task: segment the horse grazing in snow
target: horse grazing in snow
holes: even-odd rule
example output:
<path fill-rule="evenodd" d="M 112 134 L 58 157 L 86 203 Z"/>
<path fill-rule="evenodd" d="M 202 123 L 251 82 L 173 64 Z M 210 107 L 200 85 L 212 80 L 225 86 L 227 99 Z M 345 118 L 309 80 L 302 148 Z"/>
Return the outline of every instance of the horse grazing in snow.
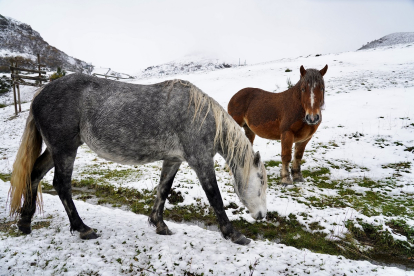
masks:
<path fill-rule="evenodd" d="M 105 159 L 124 164 L 142 164 L 159 160 L 163 160 L 161 175 L 155 202 L 148 221 L 156 227 L 156 233 L 163 235 L 172 234 L 163 220 L 164 204 L 172 186 L 173 180 L 182 162 L 186 161 L 195 171 L 211 205 L 215 211 L 223 236 L 238 244 L 247 244 L 251 241 L 234 229 L 225 212 L 216 178 L 213 158 L 217 152 L 223 156 L 233 173 L 235 180 L 235 191 L 254 219 L 263 219 L 266 215 L 266 196 L 267 180 L 266 173 L 258 152 L 254 153 L 252 147 L 240 128 L 218 103 L 189 82 L 177 80 L 150 85 L 141 85 L 117 82 L 79 74 L 73 74 L 54 81 L 39 90 L 33 100 L 20 147 L 13 168 L 10 192 L 10 209 L 11 215 L 21 214 L 17 225 L 23 233 L 31 233 L 31 221 L 36 209 L 36 201 L 42 207 L 40 194 L 38 188 L 40 181 L 50 169 L 55 168 L 53 184 L 63 204 L 69 218 L 71 231 L 79 231 L 81 239 L 94 239 L 98 237 L 96 233 L 82 221 L 75 207 L 71 193 L 71 179 L 77 148 L 85 142 L 92 150 Z M 42 141 L 48 146 L 41 155 Z"/>
<path fill-rule="evenodd" d="M 325 87 L 323 77 L 327 73 L 328 64 L 321 70 L 310 69 L 305 70 L 303 66 L 300 67 L 300 79 L 296 85 L 285 91 L 280 93 L 272 93 L 256 88 L 245 88 L 236 93 L 231 99 L 228 105 L 228 112 L 238 124 L 244 128 L 246 135 L 252 144 L 256 135 L 266 139 L 277 140 L 281 140 L 282 150 L 281 154 L 282 158 L 281 182 L 285 185 L 293 183 L 289 171 L 289 164 L 292 158 L 292 146 L 295 142 L 295 149 L 293 162 L 291 171 L 294 182 L 302 182 L 304 181 L 301 171 L 301 161 L 306 146 L 318 128 L 322 120 L 322 116 L 321 111 L 324 104 L 325 96 Z"/>

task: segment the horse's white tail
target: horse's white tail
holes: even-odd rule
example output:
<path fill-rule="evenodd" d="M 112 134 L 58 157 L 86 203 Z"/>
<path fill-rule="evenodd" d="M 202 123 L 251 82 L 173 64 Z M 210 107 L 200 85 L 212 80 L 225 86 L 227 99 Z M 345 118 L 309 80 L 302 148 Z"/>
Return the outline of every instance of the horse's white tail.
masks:
<path fill-rule="evenodd" d="M 13 216 L 20 213 L 22 205 L 26 199 L 30 200 L 31 188 L 31 173 L 36 160 L 40 155 L 42 147 L 42 138 L 40 133 L 36 127 L 33 115 L 31 108 L 30 110 L 29 116 L 27 120 L 25 129 L 22 137 L 22 141 L 17 154 L 16 159 L 13 165 L 13 170 L 10 182 L 12 183 L 9 191 L 10 203 L 10 215 Z M 39 182 L 37 198 L 36 202 L 40 210 L 42 209 L 43 202 L 41 194 L 41 186 Z"/>

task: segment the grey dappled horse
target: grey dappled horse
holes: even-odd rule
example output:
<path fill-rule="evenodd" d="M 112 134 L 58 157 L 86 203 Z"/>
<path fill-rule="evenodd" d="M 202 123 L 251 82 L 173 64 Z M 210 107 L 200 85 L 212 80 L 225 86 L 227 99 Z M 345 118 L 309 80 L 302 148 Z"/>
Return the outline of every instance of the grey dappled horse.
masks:
<path fill-rule="evenodd" d="M 10 193 L 11 199 L 11 215 L 20 214 L 19 229 L 25 233 L 31 233 L 31 220 L 36 210 L 36 201 L 41 208 L 41 196 L 37 195 L 39 182 L 50 169 L 55 168 L 53 184 L 69 217 L 71 231 L 79 231 L 81 239 L 95 239 L 97 235 L 94 230 L 84 224 L 77 212 L 71 194 L 71 176 L 78 147 L 85 143 L 102 158 L 124 164 L 142 164 L 159 160 L 164 160 L 156 200 L 148 220 L 155 226 L 158 234 L 168 235 L 172 234 L 163 220 L 164 204 L 180 165 L 184 160 L 194 169 L 211 205 L 215 211 L 223 236 L 239 244 L 248 244 L 250 241 L 232 227 L 223 207 L 223 202 L 217 184 L 213 159 L 216 153 L 222 155 L 231 169 L 236 181 L 233 188 L 254 219 L 260 219 L 266 216 L 266 195 L 267 181 L 266 172 L 258 153 L 254 153 L 250 144 L 241 129 L 219 104 L 189 82 L 179 80 L 169 81 L 151 85 L 141 85 L 117 82 L 79 74 L 73 74 L 52 82 L 37 92 L 33 100 L 20 147 L 13 168 Z M 42 139 L 47 147 L 41 155 Z"/>

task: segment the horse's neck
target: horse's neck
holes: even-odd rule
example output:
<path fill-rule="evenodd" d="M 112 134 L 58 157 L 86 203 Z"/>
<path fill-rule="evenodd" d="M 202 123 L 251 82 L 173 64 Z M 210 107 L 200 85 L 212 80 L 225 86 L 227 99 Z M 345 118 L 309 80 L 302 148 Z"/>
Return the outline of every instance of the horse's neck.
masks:
<path fill-rule="evenodd" d="M 230 146 L 226 143 L 227 139 L 227 130 L 225 126 L 223 126 L 223 137 L 224 144 L 217 143 L 218 149 L 218 153 L 225 159 L 227 164 L 235 177 L 236 183 L 240 184 L 243 183 L 245 166 L 249 166 L 245 162 L 244 154 L 248 154 L 247 150 L 243 154 L 243 158 L 238 158 L 237 153 L 234 151 L 237 146 L 232 145 Z M 240 139 L 246 139 L 246 141 L 250 146 L 250 143 L 244 133 L 241 132 Z M 239 131 L 242 132 L 241 128 L 239 128 Z"/>
<path fill-rule="evenodd" d="M 225 159 L 227 164 L 231 169 L 233 174 L 234 174 L 234 171 L 232 171 L 236 168 L 240 168 L 240 169 L 244 168 L 244 163 L 238 161 L 240 161 L 239 159 L 234 157 L 230 151 L 230 147 L 224 143 L 223 147 L 220 143 L 218 146 L 218 153 Z"/>
<path fill-rule="evenodd" d="M 290 112 L 296 111 L 298 112 L 302 112 L 303 106 L 302 108 L 301 97 L 300 84 L 299 81 L 296 85 L 281 93 L 280 94 L 281 100 L 286 103 L 290 103 L 284 107 L 288 107 L 291 108 Z"/>

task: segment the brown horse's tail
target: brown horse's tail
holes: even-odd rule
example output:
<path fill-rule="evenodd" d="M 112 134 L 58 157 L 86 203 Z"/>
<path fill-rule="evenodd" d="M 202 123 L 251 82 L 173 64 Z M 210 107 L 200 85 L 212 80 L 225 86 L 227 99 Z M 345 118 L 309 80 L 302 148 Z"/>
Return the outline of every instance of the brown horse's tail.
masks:
<path fill-rule="evenodd" d="M 10 182 L 12 183 L 9 191 L 10 203 L 10 215 L 13 216 L 20 213 L 22 204 L 26 199 L 31 201 L 31 173 L 36 160 L 40 155 L 42 147 L 42 138 L 40 133 L 36 127 L 34 117 L 32 112 L 32 108 L 30 108 L 29 116 L 27 120 L 25 129 L 22 137 L 22 141 L 17 154 L 16 159 L 13 165 L 13 170 Z M 41 210 L 43 204 L 41 194 L 41 187 L 39 182 L 37 198 L 37 204 Z"/>

